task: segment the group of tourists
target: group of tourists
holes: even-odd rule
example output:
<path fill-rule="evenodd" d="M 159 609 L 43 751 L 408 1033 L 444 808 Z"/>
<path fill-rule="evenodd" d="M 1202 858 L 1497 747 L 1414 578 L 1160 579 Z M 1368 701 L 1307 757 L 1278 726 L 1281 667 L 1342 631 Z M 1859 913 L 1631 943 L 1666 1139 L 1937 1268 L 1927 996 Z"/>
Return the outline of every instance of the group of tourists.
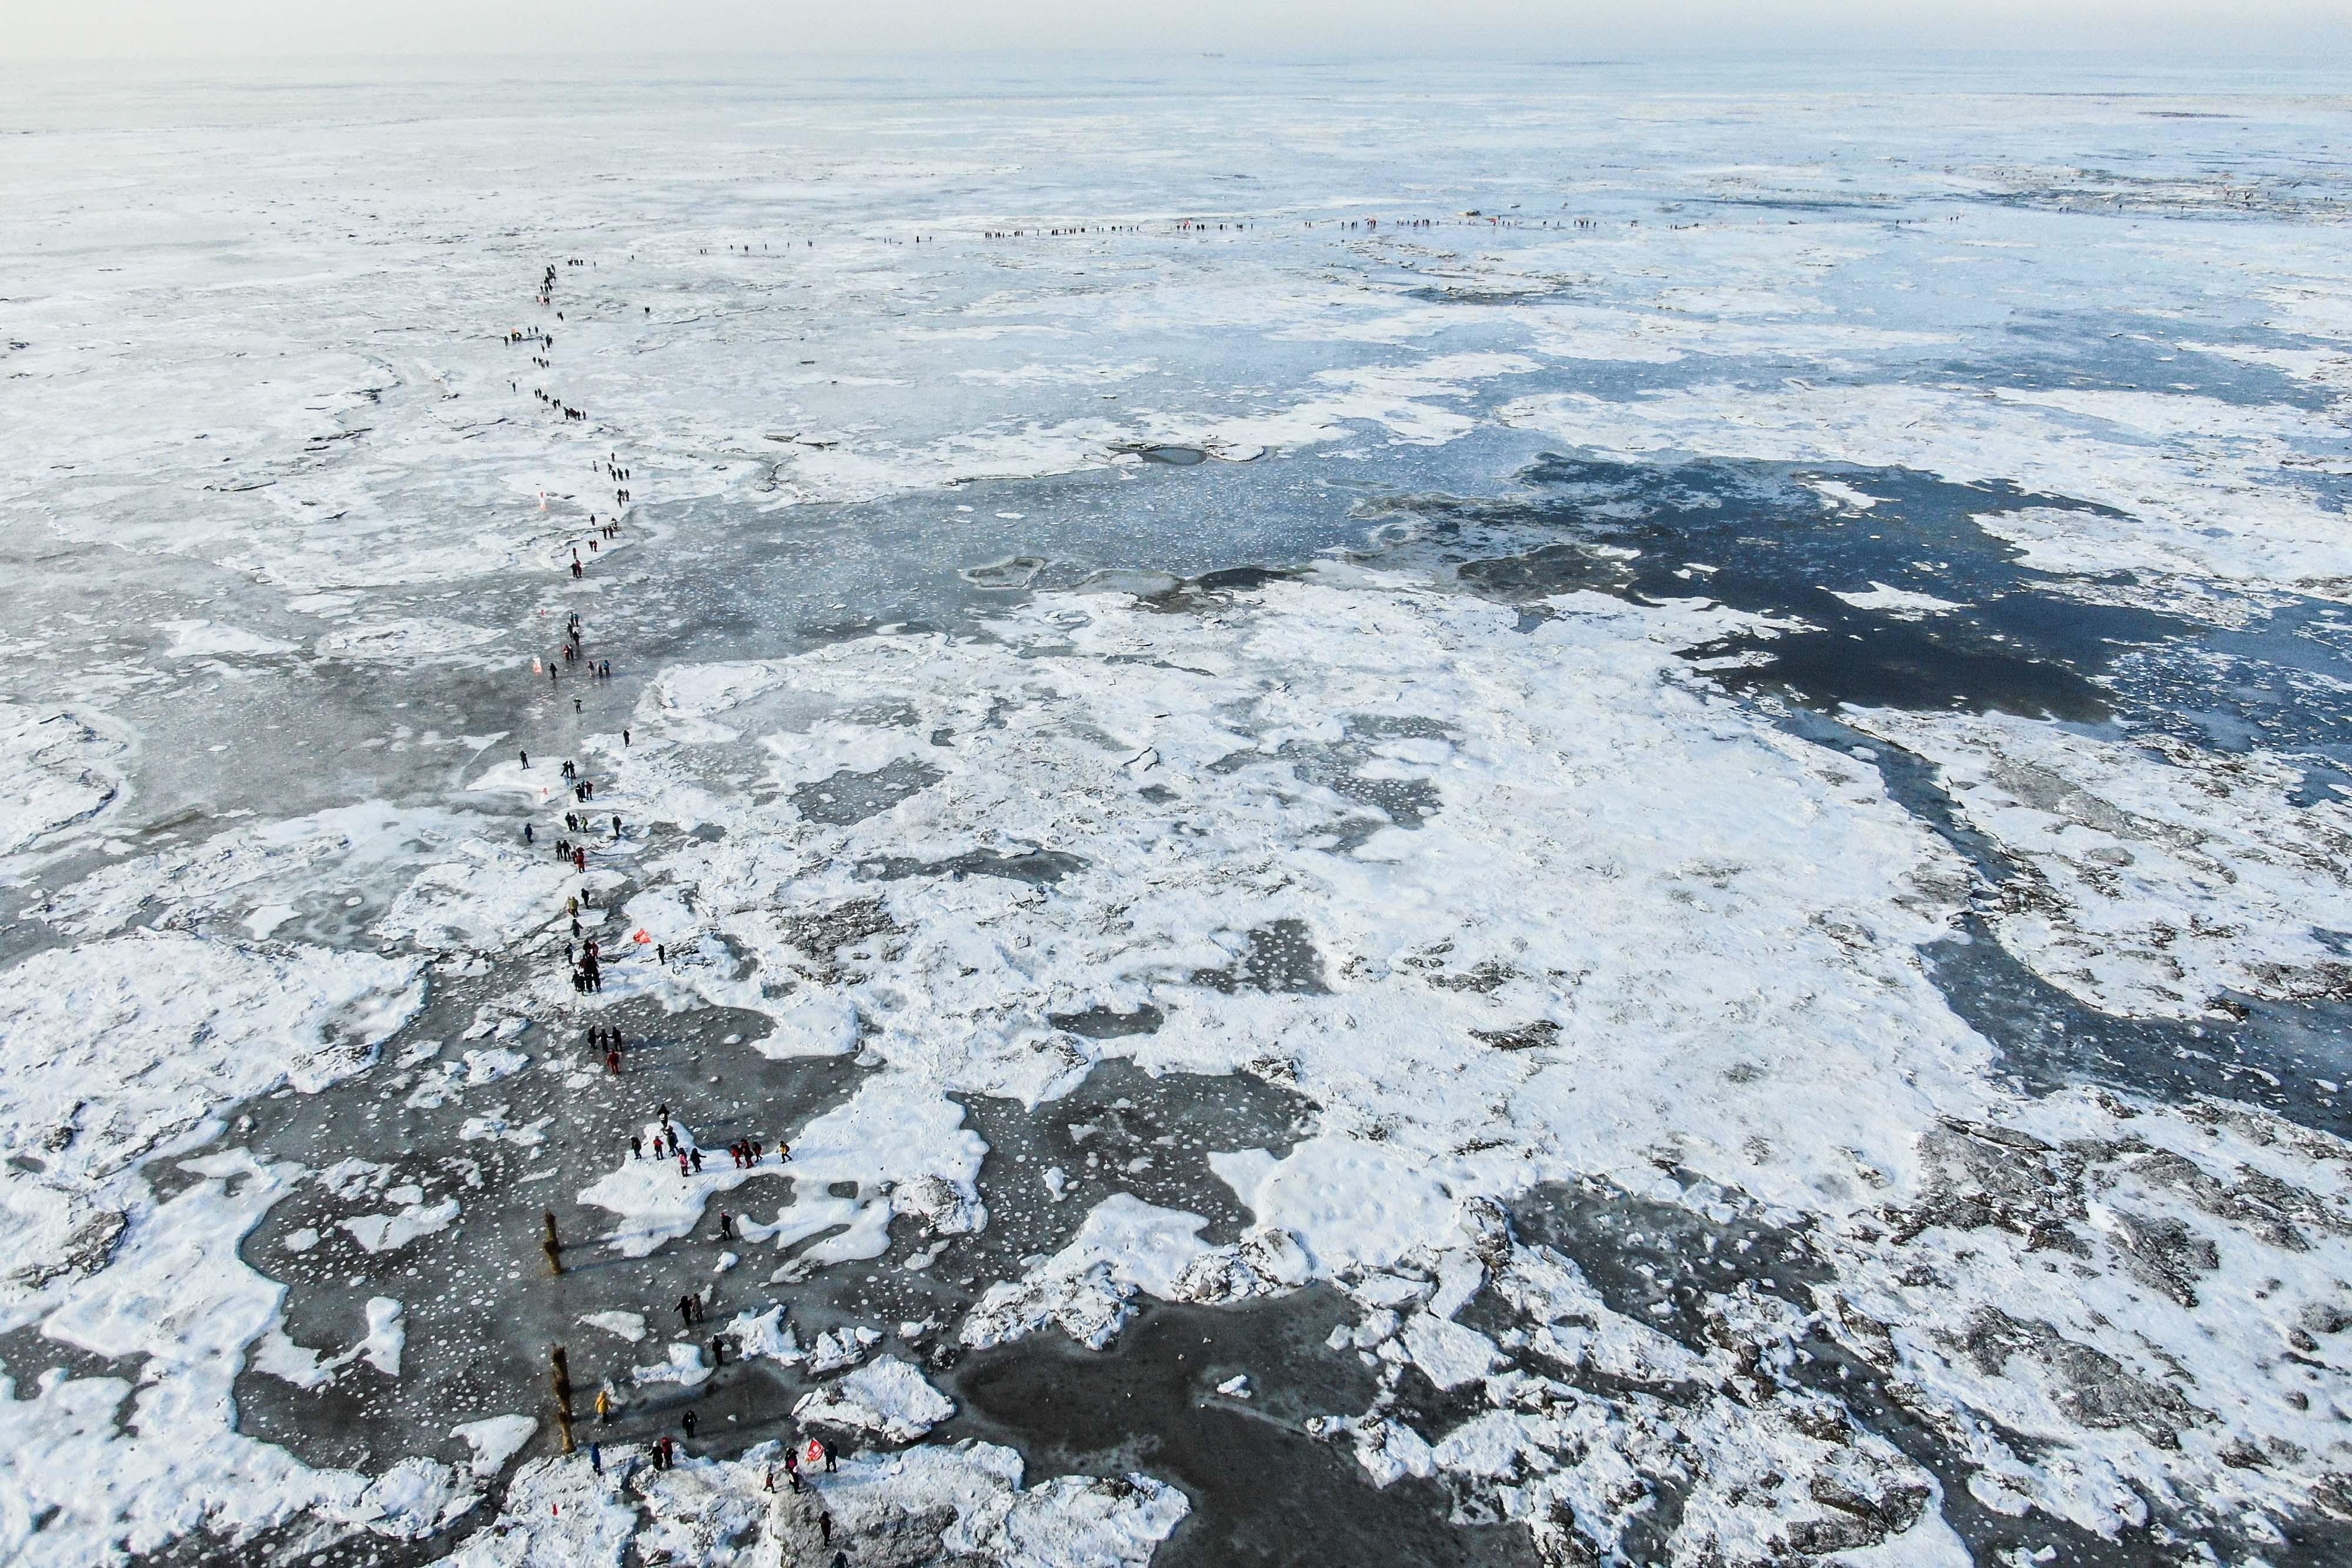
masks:
<path fill-rule="evenodd" d="M 584 875 L 589 839 L 602 824 L 583 809 L 596 799 L 596 781 L 573 759 L 562 761 L 559 774 L 572 800 L 561 813 L 562 831 L 550 846 L 556 858 Z M 570 936 L 562 948 L 570 984 L 580 996 L 602 992 L 604 967 L 613 960 L 604 938 L 583 926 L 581 896 L 567 897 Z M 631 1160 L 676 1159 L 681 1178 L 690 1180 L 703 1170 L 704 1152 L 678 1134 L 667 1103 L 658 1106 L 654 1128 L 628 1138 Z M 551 691 L 559 689 L 562 674 L 582 673 L 599 685 L 614 678 L 610 659 L 587 655 L 583 617 L 575 611 L 567 616 L 558 651 L 542 661 Z M 585 541 L 590 556 L 621 535 L 624 512 L 634 502 L 633 470 L 615 450 L 589 466 L 614 486 L 615 514 L 608 518 L 589 516 L 594 536 Z M 831 1473 L 838 1459 L 831 1442 L 812 1437 L 803 1448 L 786 1447 L 782 1462 L 788 1489 L 801 1491 L 803 1464 Z M 652 1438 L 646 1450 L 653 1470 L 675 1469 L 682 1448 L 693 1440 L 699 1416 L 690 1406 L 677 1419 L 680 1436 L 664 1432 Z M 589 1025 L 583 1041 L 591 1053 L 600 1053 L 607 1074 L 620 1074 L 625 1040 L 619 1027 L 601 1021 Z M 536 367 L 551 370 L 552 334 L 541 329 L 516 329 L 505 335 L 509 345 L 531 345 Z M 748 1136 L 730 1143 L 727 1151 L 738 1170 L 759 1167 L 770 1153 L 763 1141 Z M 675 1305 L 682 1330 L 704 1325 L 711 1286 L 700 1292 L 682 1294 Z M 594 1401 L 599 1425 L 609 1425 L 622 1406 L 609 1384 Z M 584 413 L 540 387 L 534 396 L 570 421 L 585 422 Z M 538 303 L 551 308 L 558 270 L 551 263 L 540 281 Z M 713 1370 L 726 1365 L 725 1336 L 714 1333 L 708 1341 Z M 718 1239 L 736 1240 L 734 1217 L 721 1210 L 718 1217 Z M 573 580 L 584 579 L 588 563 L 575 543 L 568 566 Z M 820 1506 L 816 1520 L 824 1541 L 830 1545 L 834 1521 Z M 624 840 L 624 820 L 617 811 L 609 817 L 611 842 Z M 602 1443 L 591 1442 L 588 1458 L 598 1473 L 603 1473 Z M 778 1138 L 773 1153 L 779 1166 L 791 1159 L 790 1144 Z M 657 963 L 667 965 L 670 954 L 666 944 L 651 944 Z M 521 835 L 526 845 L 538 842 L 534 823 L 525 821 Z M 528 747 L 518 749 L 520 766 L 531 769 Z M 765 1481 L 768 1491 L 777 1489 L 772 1468 Z M 581 697 L 573 697 L 575 714 L 583 710 Z M 630 744 L 630 731 L 621 730 L 624 746 Z M 574 257 L 566 267 L 585 265 Z"/>

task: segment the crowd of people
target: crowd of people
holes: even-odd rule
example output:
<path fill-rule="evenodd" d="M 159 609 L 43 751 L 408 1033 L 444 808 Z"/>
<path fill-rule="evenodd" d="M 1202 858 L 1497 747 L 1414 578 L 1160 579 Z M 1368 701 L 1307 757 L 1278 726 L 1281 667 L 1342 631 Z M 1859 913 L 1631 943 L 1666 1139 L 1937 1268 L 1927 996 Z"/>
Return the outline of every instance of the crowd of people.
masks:
<path fill-rule="evenodd" d="M 540 792 L 551 817 L 560 807 L 561 831 L 549 823 L 550 849 L 558 862 L 584 876 L 591 849 L 621 846 L 627 837 L 623 815 L 588 812 L 597 795 L 597 780 L 575 759 L 564 759 L 556 769 L 565 800 L 550 786 Z M 589 465 L 614 490 L 611 515 L 588 514 L 589 537 L 570 547 L 569 577 L 582 580 L 602 544 L 621 538 L 635 497 L 633 467 L 616 448 Z M 566 977 L 576 995 L 601 993 L 607 967 L 620 958 L 606 938 L 583 923 L 584 888 L 566 897 L 569 936 L 562 945 Z M 614 679 L 611 658 L 586 650 L 587 627 L 577 611 L 568 613 L 555 651 L 532 659 L 533 674 L 545 674 L 551 692 L 561 697 L 566 674 L 601 687 Z M 629 1138 L 630 1159 L 676 1160 L 681 1178 L 690 1180 L 703 1170 L 705 1153 L 677 1132 L 667 1103 L 658 1106 L 652 1129 Z M 677 1416 L 677 1433 L 656 1432 L 642 1450 L 655 1471 L 671 1469 L 694 1436 L 699 1416 L 691 1405 Z M 612 1076 L 622 1074 L 627 1041 L 618 1026 L 597 1020 L 584 1030 L 584 1045 Z M 829 1441 L 812 1437 L 804 1450 L 786 1447 L 782 1463 L 790 1490 L 802 1490 L 802 1462 L 833 1472 L 838 1457 Z M 556 337 L 543 329 L 515 329 L 503 335 L 508 346 L 530 346 L 535 368 L 551 371 Z M 726 1150 L 739 1170 L 758 1167 L 771 1154 L 763 1140 L 744 1136 Z M 682 1294 L 677 1304 L 681 1328 L 693 1329 L 704 1323 L 710 1286 L 700 1294 Z M 594 1405 L 600 1427 L 626 1416 L 622 1399 L 609 1382 L 599 1392 Z M 532 395 L 570 423 L 587 423 L 587 414 L 541 386 Z M 559 268 L 548 265 L 535 294 L 541 308 L 553 309 Z M 649 941 L 641 934 L 617 946 L 650 946 L 657 965 L 667 966 L 669 946 Z M 714 1333 L 707 1340 L 713 1371 L 726 1365 L 725 1336 Z M 736 1239 L 733 1216 L 718 1214 L 718 1240 Z M 540 843 L 539 823 L 526 820 L 520 832 L 526 846 Z M 790 1144 L 779 1137 L 772 1154 L 778 1166 L 791 1160 Z M 589 1443 L 589 1463 L 603 1473 L 602 1442 Z M 824 1540 L 831 1542 L 832 1518 L 818 1511 Z M 528 747 L 517 753 L 522 771 L 533 767 Z M 583 698 L 572 696 L 574 714 L 584 714 Z M 620 732 L 625 748 L 632 737 L 625 727 Z M 777 1487 L 772 1469 L 766 1489 Z"/>

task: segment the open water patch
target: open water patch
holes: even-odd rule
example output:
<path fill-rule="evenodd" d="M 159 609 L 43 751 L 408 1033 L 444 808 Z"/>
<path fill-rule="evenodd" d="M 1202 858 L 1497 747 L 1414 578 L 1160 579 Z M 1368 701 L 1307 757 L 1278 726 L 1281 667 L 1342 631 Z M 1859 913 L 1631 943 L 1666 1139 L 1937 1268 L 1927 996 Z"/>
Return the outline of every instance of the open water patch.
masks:
<path fill-rule="evenodd" d="M 1538 1184 L 1509 1205 L 1514 1228 L 1522 1240 L 1550 1246 L 1573 1259 L 1611 1309 L 1657 1328 L 1697 1351 L 1708 1343 L 1705 1320 L 1710 1294 L 1728 1293 L 1747 1281 L 1805 1312 L 1812 1309 L 1811 1286 L 1832 1281 L 1834 1272 L 1814 1254 L 1803 1230 L 1772 1225 L 1683 1171 L 1675 1173 L 1692 1190 L 1685 1201 L 1666 1203 L 1643 1199 L 1601 1181 Z M 1475 1298 L 1465 1320 L 1474 1323 L 1496 1305 L 1493 1297 Z M 1725 1219 L 1709 1218 L 1708 1207 L 1727 1213 Z"/>
<path fill-rule="evenodd" d="M 1662 467 L 1550 456 L 1523 471 L 1524 495 L 1503 501 L 1425 500 L 1407 505 L 1474 592 L 1519 603 L 1583 589 L 1647 603 L 1699 598 L 1800 624 L 1770 634 L 1742 634 L 1687 651 L 1721 683 L 1736 690 L 1772 689 L 1807 705 L 1973 709 L 2097 723 L 2113 712 L 2113 696 L 2097 680 L 2126 649 L 2193 637 L 2200 629 L 2179 617 L 2053 592 L 2049 576 L 2021 566 L 2014 548 L 1982 531 L 1975 517 L 2029 506 L 2098 511 L 2082 502 L 2032 494 L 2005 484 L 1959 485 L 1920 473 L 1759 464 L 1697 463 Z M 1484 554 L 1508 539 L 1517 548 Z"/>
<path fill-rule="evenodd" d="M 2153 726 L 2208 750 L 2234 754 L 2261 750 L 2298 758 L 2314 773 L 2299 803 L 2306 803 L 2332 782 L 2352 782 L 2352 614 L 2332 601 L 2266 594 L 2262 609 L 2244 612 L 2242 624 L 2212 628 L 2193 643 L 2169 643 L 2132 651 L 2119 660 L 2112 680 L 2117 689 Z"/>
<path fill-rule="evenodd" d="M 1275 993 L 1328 994 L 1323 962 L 1304 921 L 1283 919 L 1243 934 L 1243 946 L 1233 963 L 1220 969 L 1194 971 L 1190 982 L 1231 994 L 1247 989 Z"/>
<path fill-rule="evenodd" d="M 880 814 L 941 781 L 945 773 L 919 760 L 899 759 L 868 773 L 843 770 L 825 779 L 798 786 L 789 793 L 791 803 L 806 820 L 832 826 L 848 826 Z"/>
<path fill-rule="evenodd" d="M 1128 1011 L 1097 1005 L 1076 1012 L 1048 1014 L 1048 1020 L 1055 1027 L 1087 1039 L 1103 1040 L 1145 1035 L 1156 1032 L 1165 1022 L 1165 1014 L 1160 1008 L 1146 1003 Z"/>
<path fill-rule="evenodd" d="M 882 880 L 931 879 L 944 876 L 957 881 L 969 874 L 999 878 L 1039 887 L 1051 886 L 1089 864 L 1083 857 L 1058 851 L 1035 849 L 1009 853 L 993 851 L 973 851 L 934 861 L 897 855 L 859 862 L 856 871 L 861 878 Z"/>
<path fill-rule="evenodd" d="M 236 1385 L 239 1428 L 316 1465 L 378 1469 L 383 1456 L 415 1454 L 466 1460 L 454 1424 L 520 1412 L 542 1420 L 527 1455 L 549 1450 L 555 1430 L 546 1390 L 551 1348 L 567 1346 L 585 1441 L 597 1387 L 608 1382 L 622 1395 L 622 1415 L 600 1435 L 612 1441 L 663 1430 L 688 1393 L 673 1385 L 636 1386 L 632 1368 L 659 1360 L 671 1340 L 702 1343 L 711 1329 L 684 1326 L 676 1301 L 711 1286 L 708 1324 L 721 1324 L 760 1291 L 764 1271 L 714 1275 L 714 1259 L 727 1245 L 709 1220 L 646 1258 L 625 1259 L 602 1242 L 614 1217 L 577 1202 L 583 1186 L 630 1160 L 629 1143 L 663 1108 L 713 1158 L 739 1137 L 775 1142 L 852 1095 L 865 1072 L 847 1058 L 764 1059 L 742 1041 L 768 1027 L 758 1015 L 715 1008 L 666 1016 L 649 1006 L 623 1006 L 603 1016 L 625 1035 L 624 1072 L 605 1072 L 600 1048 L 535 1027 L 501 1039 L 464 1040 L 468 1019 L 499 992 L 496 977 L 442 988 L 425 1013 L 385 1044 L 376 1068 L 311 1095 L 285 1091 L 246 1103 L 223 1145 L 311 1168 L 240 1244 L 246 1264 L 287 1287 L 282 1337 L 256 1348 Z M 398 1301 L 403 1343 L 394 1376 L 360 1357 L 323 1370 L 361 1340 L 374 1299 Z M 754 1208 L 790 1198 L 791 1167 L 773 1165 L 713 1206 Z M 635 1344 L 580 1321 L 607 1312 L 643 1317 L 646 1341 Z M 543 1250 L 546 1215 L 553 1215 L 563 1271 L 555 1275 Z M 725 1386 L 714 1381 L 691 1394 L 706 1403 Z"/>
<path fill-rule="evenodd" d="M 1034 1478 L 1064 1473 L 1121 1474 L 1139 1468 L 1183 1488 L 1193 1510 L 1153 1560 L 1157 1568 L 1317 1563 L 1533 1566 L 1538 1560 L 1523 1528 L 1457 1524 L 1447 1493 L 1434 1482 L 1408 1480 L 1376 1490 L 1347 1448 L 1316 1441 L 1300 1428 L 1309 1415 L 1365 1407 L 1375 1388 L 1370 1373 L 1326 1349 L 1326 1336 L 1355 1317 L 1352 1302 L 1319 1286 L 1274 1300 L 1213 1308 L 1150 1302 L 1105 1351 L 1089 1351 L 1052 1332 L 966 1356 L 945 1382 L 961 1412 L 939 1435 L 1009 1443 L 1022 1451 Z M 1246 1403 L 1218 1395 L 1218 1384 L 1246 1373 L 1254 1392 Z"/>

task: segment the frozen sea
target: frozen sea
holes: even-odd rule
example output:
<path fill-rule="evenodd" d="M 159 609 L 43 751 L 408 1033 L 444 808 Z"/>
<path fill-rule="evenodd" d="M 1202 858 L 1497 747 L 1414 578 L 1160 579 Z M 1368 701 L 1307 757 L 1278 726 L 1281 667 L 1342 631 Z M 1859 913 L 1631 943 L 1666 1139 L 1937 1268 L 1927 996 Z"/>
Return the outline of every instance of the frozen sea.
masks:
<path fill-rule="evenodd" d="M 20 1563 L 969 1563 L 2326 1564 L 2352 1550 L 2352 96 L 2322 67 L 1990 57 L 1266 62 L 1145 57 L 14 71 L 0 99 L 0 1560 Z M 817 1437 L 839 1464 L 795 1489 L 781 1461 Z"/>

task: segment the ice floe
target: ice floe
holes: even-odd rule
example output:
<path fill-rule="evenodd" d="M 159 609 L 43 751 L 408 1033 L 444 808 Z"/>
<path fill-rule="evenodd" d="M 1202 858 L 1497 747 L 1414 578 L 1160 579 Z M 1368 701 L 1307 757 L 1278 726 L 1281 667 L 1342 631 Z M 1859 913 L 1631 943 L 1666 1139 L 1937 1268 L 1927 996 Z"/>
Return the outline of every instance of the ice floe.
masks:
<path fill-rule="evenodd" d="M 954 1414 L 954 1403 L 930 1386 L 917 1368 L 895 1357 L 885 1354 L 803 1397 L 793 1407 L 793 1416 L 800 1423 L 875 1435 L 898 1445 L 911 1442 Z"/>
<path fill-rule="evenodd" d="M 2326 798 L 2294 803 L 2303 769 L 2259 753 L 2223 758 L 2162 736 L 2109 741 L 2003 714 L 1926 716 L 1873 709 L 1851 715 L 1855 727 L 1931 761 L 1959 812 L 2019 864 L 1990 915 L 2003 944 L 2055 985 L 2109 1012 L 2192 1018 L 2210 1013 L 2227 996 L 2352 997 L 2352 964 L 2324 928 L 2352 917 L 2352 802 Z"/>
<path fill-rule="evenodd" d="M 42 714 L 13 704 L 0 704 L 0 856 L 36 847 L 90 824 L 119 803 L 125 785 L 119 766 L 130 745 L 121 735 L 98 719 L 68 709 Z"/>
<path fill-rule="evenodd" d="M 1874 580 L 1867 591 L 1831 591 L 1835 597 L 1856 609 L 1886 611 L 1903 619 L 1918 619 L 1926 615 L 1949 613 L 1967 608 L 1964 604 L 1910 591 L 1895 588 Z"/>

